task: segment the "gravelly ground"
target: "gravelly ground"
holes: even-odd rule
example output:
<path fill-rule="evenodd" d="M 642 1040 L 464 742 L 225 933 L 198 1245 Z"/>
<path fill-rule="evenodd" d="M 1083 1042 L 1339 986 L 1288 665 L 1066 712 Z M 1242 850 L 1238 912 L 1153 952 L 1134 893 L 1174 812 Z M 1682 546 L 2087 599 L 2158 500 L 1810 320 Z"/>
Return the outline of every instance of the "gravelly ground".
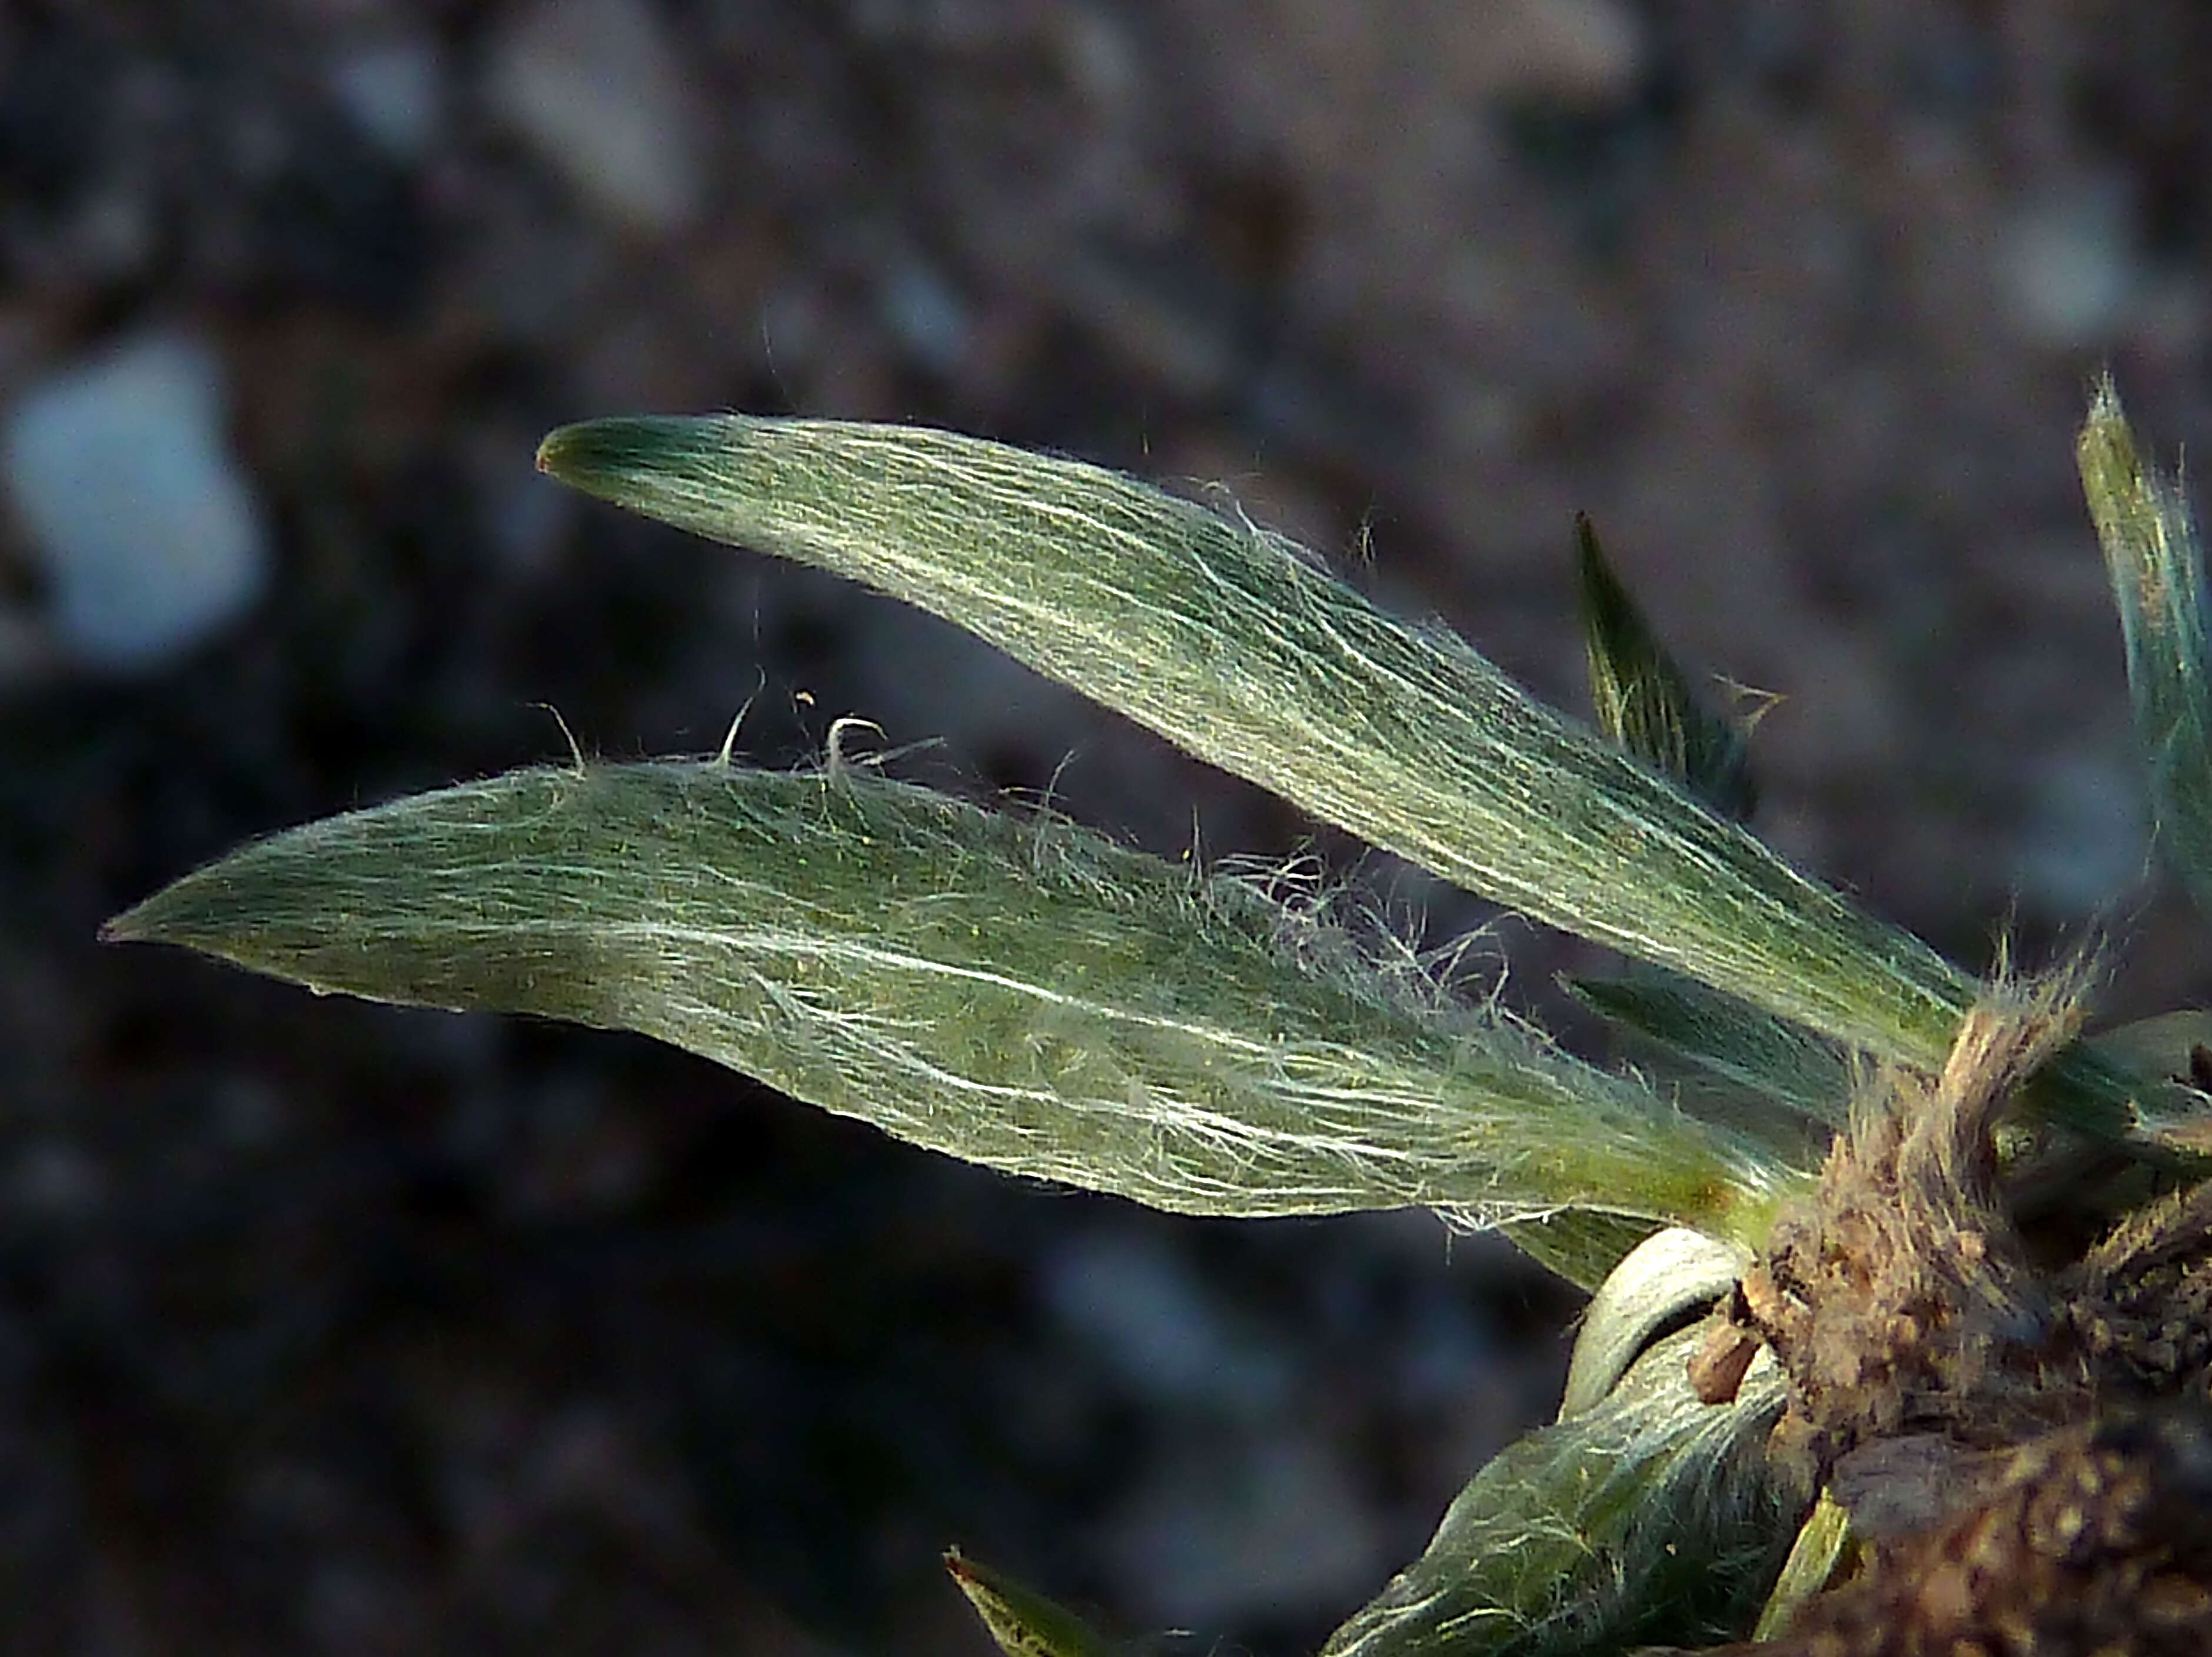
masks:
<path fill-rule="evenodd" d="M 1036 789 L 1145 844 L 1286 853 L 1311 828 L 917 617 L 562 497 L 527 465 L 543 429 L 586 413 L 721 406 L 944 422 L 1231 491 L 1406 609 L 1445 616 L 1540 690 L 1578 706 L 1565 525 L 1582 506 L 1686 656 L 1788 698 L 1759 730 L 1767 829 L 1788 851 L 1970 959 L 2008 911 L 2031 947 L 2103 918 L 2135 941 L 2117 1006 L 2205 998 L 2211 955 L 2163 886 L 2146 891 L 2117 641 L 2069 468 L 2084 379 L 2103 361 L 2167 448 L 2209 431 L 2212 24 L 2187 0 L 1983 5 L 1522 0 L 1366 9 L 1305 0 L 701 0 L 470 4 L 410 0 L 113 3 L 0 9 L 0 404 L 149 329 L 206 342 L 228 375 L 234 445 L 272 529 L 268 589 L 256 606 L 172 663 L 118 675 L 71 659 L 20 522 L 0 540 L 0 1644 L 25 1653 L 980 1651 L 934 1557 L 951 1540 L 1031 1575 L 1131 1630 L 1176 1624 L 1270 1651 L 1308 1648 L 1413 1549 L 1468 1469 L 1548 1404 L 1567 1299 L 1500 1249 L 1410 1217 L 1238 1229 L 1191 1225 L 980 1177 L 812 1116 L 644 1042 L 316 1001 L 169 955 L 96 950 L 100 918 L 240 838 L 362 801 L 560 751 L 544 701 L 607 755 L 711 748 L 748 695 L 754 757 L 789 763 L 852 711 L 984 785 Z M 1578 957 L 1559 942 L 1508 928 L 1521 984 Z M 1447 936 L 1483 912 L 1398 877 Z"/>

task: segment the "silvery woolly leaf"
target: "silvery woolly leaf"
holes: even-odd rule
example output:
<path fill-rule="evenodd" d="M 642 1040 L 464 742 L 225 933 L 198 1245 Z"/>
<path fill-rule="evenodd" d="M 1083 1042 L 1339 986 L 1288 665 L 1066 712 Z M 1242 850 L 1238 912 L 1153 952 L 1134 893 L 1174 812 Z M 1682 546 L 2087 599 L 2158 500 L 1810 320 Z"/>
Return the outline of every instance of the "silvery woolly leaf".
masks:
<path fill-rule="evenodd" d="M 1836 1129 L 1844 1126 L 1854 1083 L 1849 1053 L 1813 1032 L 1681 976 L 1645 968 L 1616 978 L 1566 977 L 1560 981 L 1571 994 L 1631 1035 L 1671 1059 Z"/>
<path fill-rule="evenodd" d="M 1636 1083 L 1578 1062 L 1516 1023 L 1387 980 L 1328 930 L 1293 918 L 1249 888 L 1125 848 L 1055 818 L 1017 819 L 864 773 L 766 774 L 716 762 L 671 762 L 520 772 L 323 821 L 244 849 L 175 884 L 110 923 L 108 937 L 176 942 L 308 986 L 408 1004 L 529 1012 L 653 1035 L 915 1143 L 990 1166 L 1195 1214 L 1263 1216 L 1425 1205 L 1482 1222 L 1581 1207 L 1696 1225 L 1748 1241 L 1802 1175 L 1747 1143 L 1684 1117 Z"/>
<path fill-rule="evenodd" d="M 540 468 L 598 496 L 710 537 L 758 548 L 858 580 L 959 623 L 1023 661 L 1308 810 L 1452 880 L 1884 1059 L 1937 1068 L 1977 992 L 1972 981 L 1917 938 L 1869 916 L 1624 753 L 1531 699 L 1453 634 L 1390 618 L 1279 537 L 1110 471 L 954 434 L 909 428 L 726 416 L 607 418 L 557 429 L 540 445 Z M 2064 1056 L 2040 1102 L 2076 1128 L 2110 1141 L 2134 1132 L 2139 1101 L 2118 1071 Z"/>
<path fill-rule="evenodd" d="M 1277 537 L 1113 472 L 942 431 L 727 416 L 610 418 L 558 429 L 540 447 L 542 468 L 592 494 L 703 535 L 772 552 L 859 580 L 961 624 L 1020 659 L 1305 809 L 1444 877 L 1565 928 L 1713 984 L 1766 1009 L 1890 1058 L 1940 1065 L 1975 986 L 1923 943 L 1865 914 L 1603 739 L 1536 703 L 1454 634 L 1394 620 Z"/>
<path fill-rule="evenodd" d="M 2212 654 L 2208 654 L 2206 585 L 2203 554 L 2191 515 L 2179 485 L 2142 458 L 2110 379 L 2100 380 L 2077 446 L 2080 470 L 2121 619 L 2138 737 L 2145 756 L 2160 843 L 2200 908 L 2212 913 Z"/>
<path fill-rule="evenodd" d="M 1522 1438 L 1491 1460 L 1456 1498 L 1425 1552 L 1328 1641 L 1322 1657 L 1615 1657 L 1643 1643 L 1701 1642 L 1741 1636 L 1750 1628 L 1787 1552 L 1808 1498 L 1766 1461 L 1765 1442 L 1784 1405 L 1785 1381 L 1766 1354 L 1753 1365 L 1734 1403 L 1703 1405 L 1691 1390 L 1686 1366 L 1703 1332 L 1692 1327 L 1653 1345 L 1602 1402 Z"/>
<path fill-rule="evenodd" d="M 1589 1209 L 1563 1209 L 1540 1216 L 1501 1221 L 1499 1229 L 1521 1249 L 1563 1278 L 1593 1293 L 1629 1253 L 1661 1226 L 1650 1218 Z"/>

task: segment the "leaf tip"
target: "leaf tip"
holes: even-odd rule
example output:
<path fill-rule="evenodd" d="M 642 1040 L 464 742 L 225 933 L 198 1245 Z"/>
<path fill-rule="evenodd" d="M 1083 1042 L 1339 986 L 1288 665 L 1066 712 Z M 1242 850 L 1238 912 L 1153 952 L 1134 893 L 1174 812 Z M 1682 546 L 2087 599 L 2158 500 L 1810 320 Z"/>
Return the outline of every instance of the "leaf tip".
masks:
<path fill-rule="evenodd" d="M 542 439 L 535 455 L 537 470 L 590 494 L 611 497 L 641 472 L 666 468 L 678 460 L 696 458 L 699 421 L 679 416 L 629 416 L 597 418 L 560 426 Z"/>
<path fill-rule="evenodd" d="M 2138 490 L 2142 483 L 2142 464 L 2114 380 L 2108 370 L 2092 381 L 2088 409 L 2076 439 L 2077 463 L 2089 495 L 2093 516 L 2108 511 L 2115 500 Z"/>
<path fill-rule="evenodd" d="M 173 885 L 144 898 L 100 923 L 95 934 L 97 942 L 105 944 L 172 942 L 172 931 L 167 923 L 166 910 L 173 906 L 164 902 L 174 889 Z"/>
<path fill-rule="evenodd" d="M 599 419 L 565 424 L 549 433 L 541 441 L 535 454 L 535 470 L 562 482 L 588 489 L 592 480 L 604 471 L 610 456 L 607 427 L 629 424 L 629 421 Z"/>
<path fill-rule="evenodd" d="M 196 876 L 187 875 L 102 922 L 94 936 L 103 944 L 176 944 L 192 948 L 205 948 L 203 940 L 192 933 L 192 895 L 200 884 Z"/>
<path fill-rule="evenodd" d="M 1010 1657 L 1105 1657 L 1109 1645 L 1094 1630 L 1068 1611 L 991 1569 L 970 1559 L 956 1546 L 947 1548 L 942 1557 L 946 1569 L 1000 1650 Z"/>
<path fill-rule="evenodd" d="M 948 1573 L 964 1593 L 972 1593 L 982 1587 L 982 1575 L 977 1567 L 962 1551 L 957 1545 L 946 1547 L 942 1552 L 941 1559 Z"/>
<path fill-rule="evenodd" d="M 569 435 L 574 428 L 572 424 L 557 428 L 542 440 L 536 451 L 534 461 L 535 470 L 558 476 L 557 466 Z"/>

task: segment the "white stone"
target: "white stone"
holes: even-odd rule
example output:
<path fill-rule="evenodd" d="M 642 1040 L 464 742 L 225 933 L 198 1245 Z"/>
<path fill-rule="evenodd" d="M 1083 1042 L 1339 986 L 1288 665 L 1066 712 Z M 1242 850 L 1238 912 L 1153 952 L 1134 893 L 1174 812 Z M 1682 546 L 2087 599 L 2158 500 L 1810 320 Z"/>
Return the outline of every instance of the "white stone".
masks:
<path fill-rule="evenodd" d="M 652 234 L 678 230 L 696 217 L 702 194 L 699 124 L 677 53 L 653 13 L 638 0 L 541 0 L 507 30 L 495 47 L 485 89 L 495 114 L 554 166 L 595 211 L 626 227 Z"/>
<path fill-rule="evenodd" d="M 229 447 L 222 364 L 207 344 L 182 336 L 158 334 L 137 337 L 94 360 L 63 369 L 31 385 L 0 417 L 0 479 L 50 586 L 52 627 L 64 649 L 88 666 L 121 671 L 155 668 L 179 656 L 237 616 L 258 594 L 267 577 L 270 539 L 248 477 Z"/>

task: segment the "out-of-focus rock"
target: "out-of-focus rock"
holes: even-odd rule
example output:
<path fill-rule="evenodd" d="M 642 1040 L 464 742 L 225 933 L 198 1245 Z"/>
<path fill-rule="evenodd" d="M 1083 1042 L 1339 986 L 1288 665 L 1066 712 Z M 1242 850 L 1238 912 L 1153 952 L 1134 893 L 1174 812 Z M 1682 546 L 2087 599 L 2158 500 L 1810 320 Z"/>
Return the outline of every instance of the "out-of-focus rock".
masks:
<path fill-rule="evenodd" d="M 2060 191 L 2025 204 L 2015 213 L 1999 245 L 1997 273 L 2014 320 L 2030 343 L 2057 349 L 2076 349 L 2112 337 L 2143 282 L 2130 242 L 2126 200 L 2120 190 L 2088 186 Z"/>
<path fill-rule="evenodd" d="M 1491 31 L 1498 56 L 1493 72 L 1510 94 L 1573 102 L 1610 102 L 1626 94 L 1644 71 L 1647 52 L 1643 27 L 1636 11 L 1616 0 L 1518 0 Z"/>
<path fill-rule="evenodd" d="M 1102 1230 L 1077 1234 L 1052 1253 L 1040 1273 L 1045 1302 L 1058 1319 L 1083 1338 L 1124 1383 L 1148 1398 L 1179 1409 L 1196 1409 L 1220 1417 L 1279 1409 L 1289 1382 L 1278 1354 L 1235 1329 L 1210 1301 L 1186 1259 L 1142 1234 Z"/>
<path fill-rule="evenodd" d="M 627 228 L 654 234 L 678 231 L 695 219 L 703 194 L 699 124 L 680 62 L 655 13 L 637 0 L 546 0 L 524 12 L 494 46 L 486 93 L 497 116 L 558 170 L 597 214 Z"/>
<path fill-rule="evenodd" d="M 1148 1479 L 1103 1526 L 1099 1545 L 1120 1599 L 1154 1621 L 1200 1629 L 1256 1618 L 1306 1616 L 1348 1605 L 1375 1587 L 1390 1566 L 1373 1517 L 1338 1460 L 1303 1437 L 1228 1433 L 1187 1445 L 1150 1468 Z"/>
<path fill-rule="evenodd" d="M 157 333 L 133 339 L 99 358 L 58 370 L 31 385 L 0 417 L 0 478 L 52 594 L 52 622 L 64 649 L 89 666 L 123 672 L 161 667 L 226 624 L 252 603 L 267 579 L 270 539 L 249 479 L 228 445 L 222 365 L 207 344 L 186 337 Z"/>
<path fill-rule="evenodd" d="M 2054 754 L 2030 768 L 2027 797 L 2014 841 L 2014 885 L 2020 897 L 2049 915 L 2069 921 L 2106 912 L 2144 884 L 2150 868 L 2151 820 L 2138 768 L 2132 752 L 2124 750 Z"/>
<path fill-rule="evenodd" d="M 337 57 L 329 67 L 329 82 L 338 103 L 358 128 L 395 160 L 411 162 L 424 159 L 440 135 L 446 106 L 445 66 L 434 41 L 426 38 L 401 37 L 355 46 Z"/>
<path fill-rule="evenodd" d="M 897 262 L 885 274 L 879 301 L 882 314 L 894 337 L 918 363 L 938 373 L 948 373 L 957 366 L 969 348 L 970 326 L 967 307 L 962 296 L 939 270 L 922 259 L 908 258 Z"/>
<path fill-rule="evenodd" d="M 106 1194 L 106 1181 L 96 1160 L 81 1146 L 57 1134 L 37 1138 L 18 1149 L 3 1185 L 12 1209 L 27 1217 L 43 1221 L 82 1221 L 97 1213 Z"/>

